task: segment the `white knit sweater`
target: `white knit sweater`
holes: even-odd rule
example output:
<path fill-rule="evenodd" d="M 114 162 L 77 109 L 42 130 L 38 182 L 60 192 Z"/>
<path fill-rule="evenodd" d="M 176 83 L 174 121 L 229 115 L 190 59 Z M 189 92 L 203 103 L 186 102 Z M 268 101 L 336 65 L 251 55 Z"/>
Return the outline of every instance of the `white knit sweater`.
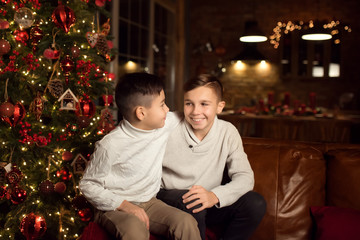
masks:
<path fill-rule="evenodd" d="M 215 193 L 219 200 L 217 207 L 229 206 L 244 194 L 253 189 L 254 183 L 254 175 L 246 155 L 244 151 L 241 138 L 237 130 L 231 123 L 215 118 L 213 126 L 203 140 L 199 141 L 193 132 L 191 127 L 186 121 L 182 121 L 176 128 L 170 136 L 166 149 L 163 165 L 162 187 L 165 189 L 188 189 L 194 185 L 200 185 L 209 191 Z M 228 166 L 228 174 L 232 181 L 225 185 L 221 186 L 222 177 L 225 166 Z"/>
<path fill-rule="evenodd" d="M 126 120 L 121 121 L 118 127 L 105 136 L 102 140 L 98 141 L 94 152 L 82 178 L 79 185 L 81 191 L 85 196 L 98 210 L 109 211 L 116 209 L 125 200 L 135 203 L 146 202 L 156 195 L 160 187 L 161 179 L 161 166 L 169 134 L 180 121 L 178 116 L 174 113 L 168 112 L 164 127 L 152 130 L 141 130 L 134 127 Z"/>

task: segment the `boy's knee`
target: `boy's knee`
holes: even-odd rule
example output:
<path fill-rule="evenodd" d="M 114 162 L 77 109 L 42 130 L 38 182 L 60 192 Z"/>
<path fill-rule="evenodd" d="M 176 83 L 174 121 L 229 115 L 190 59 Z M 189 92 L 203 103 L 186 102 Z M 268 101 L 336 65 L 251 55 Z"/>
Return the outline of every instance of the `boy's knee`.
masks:
<path fill-rule="evenodd" d="M 245 196 L 247 197 L 247 211 L 249 211 L 249 217 L 255 221 L 259 221 L 262 219 L 266 212 L 266 202 L 262 195 L 259 194 L 259 193 L 251 191 L 252 192 L 248 192 Z"/>
<path fill-rule="evenodd" d="M 127 217 L 125 221 L 116 226 L 116 239 L 128 240 L 135 239 L 148 240 L 150 236 L 149 230 L 146 227 L 144 223 L 139 220 L 136 216 L 130 215 Z"/>
<path fill-rule="evenodd" d="M 182 212 L 175 215 L 177 220 L 173 222 L 172 226 L 170 228 L 172 233 L 176 240 L 177 239 L 188 239 L 188 237 L 192 237 L 189 239 L 198 239 L 194 236 L 200 236 L 200 235 L 197 222 L 193 216 L 185 212 Z"/>

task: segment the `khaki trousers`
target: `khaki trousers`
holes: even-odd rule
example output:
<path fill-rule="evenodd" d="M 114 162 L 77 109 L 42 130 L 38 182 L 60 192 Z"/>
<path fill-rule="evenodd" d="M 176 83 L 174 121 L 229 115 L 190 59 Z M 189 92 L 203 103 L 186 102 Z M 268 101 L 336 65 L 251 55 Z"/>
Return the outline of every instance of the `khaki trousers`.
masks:
<path fill-rule="evenodd" d="M 150 234 L 150 232 L 157 235 L 165 236 L 170 239 L 179 240 L 199 240 L 201 239 L 196 220 L 189 214 L 183 211 L 168 205 L 156 198 L 153 198 L 149 201 L 141 204 L 138 206 L 144 209 L 149 218 L 150 231 L 147 229 L 145 224 L 137 217 L 135 215 L 126 213 L 122 211 L 111 211 L 105 212 L 101 211 L 97 211 L 95 215 L 95 221 L 106 229 L 107 231 L 118 239 L 127 240 L 149 240 Z"/>

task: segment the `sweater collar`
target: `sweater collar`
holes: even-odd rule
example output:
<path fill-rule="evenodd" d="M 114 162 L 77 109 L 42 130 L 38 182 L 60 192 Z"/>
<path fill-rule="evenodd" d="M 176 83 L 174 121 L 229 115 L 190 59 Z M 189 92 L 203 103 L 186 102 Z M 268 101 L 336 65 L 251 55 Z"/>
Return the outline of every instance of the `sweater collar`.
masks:
<path fill-rule="evenodd" d="M 184 119 L 183 130 L 184 136 L 185 134 L 185 139 L 190 148 L 195 152 L 204 152 L 209 150 L 207 144 L 205 143 L 211 142 L 216 133 L 216 130 L 218 126 L 218 120 L 217 115 L 214 120 L 214 122 L 210 130 L 201 142 L 197 137 L 196 137 L 190 124 Z"/>
<path fill-rule="evenodd" d="M 143 137 L 156 131 L 157 129 L 148 130 L 144 130 L 134 127 L 130 122 L 125 119 L 124 118 L 121 122 L 120 126 L 126 134 L 132 137 L 136 137 L 135 138 L 139 137 Z"/>

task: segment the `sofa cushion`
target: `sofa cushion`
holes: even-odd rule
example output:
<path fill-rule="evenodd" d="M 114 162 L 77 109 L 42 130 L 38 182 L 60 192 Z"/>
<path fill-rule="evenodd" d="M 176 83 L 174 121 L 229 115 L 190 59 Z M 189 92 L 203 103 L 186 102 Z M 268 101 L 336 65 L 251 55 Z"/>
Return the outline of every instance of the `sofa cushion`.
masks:
<path fill-rule="evenodd" d="M 325 204 L 325 187 L 326 165 L 323 156 L 322 144 L 311 144 L 295 142 L 278 141 L 269 139 L 263 139 L 243 138 L 244 148 L 254 172 L 255 176 L 255 185 L 254 190 L 264 196 L 267 203 L 267 212 L 252 238 L 257 240 L 286 239 L 310 239 L 311 235 L 312 221 L 309 210 L 310 206 Z"/>
<path fill-rule="evenodd" d="M 327 206 L 323 207 L 311 207 L 311 212 L 314 218 L 316 225 L 316 240 L 332 240 L 355 239 L 359 239 L 360 233 L 360 211 L 348 208 L 342 208 L 336 207 Z"/>
<path fill-rule="evenodd" d="M 359 175 L 360 163 L 360 149 L 359 144 L 356 149 L 331 149 L 336 147 L 336 145 L 330 145 L 330 148 L 327 152 L 328 163 L 327 178 L 327 205 L 349 208 L 360 210 L 360 179 Z"/>

